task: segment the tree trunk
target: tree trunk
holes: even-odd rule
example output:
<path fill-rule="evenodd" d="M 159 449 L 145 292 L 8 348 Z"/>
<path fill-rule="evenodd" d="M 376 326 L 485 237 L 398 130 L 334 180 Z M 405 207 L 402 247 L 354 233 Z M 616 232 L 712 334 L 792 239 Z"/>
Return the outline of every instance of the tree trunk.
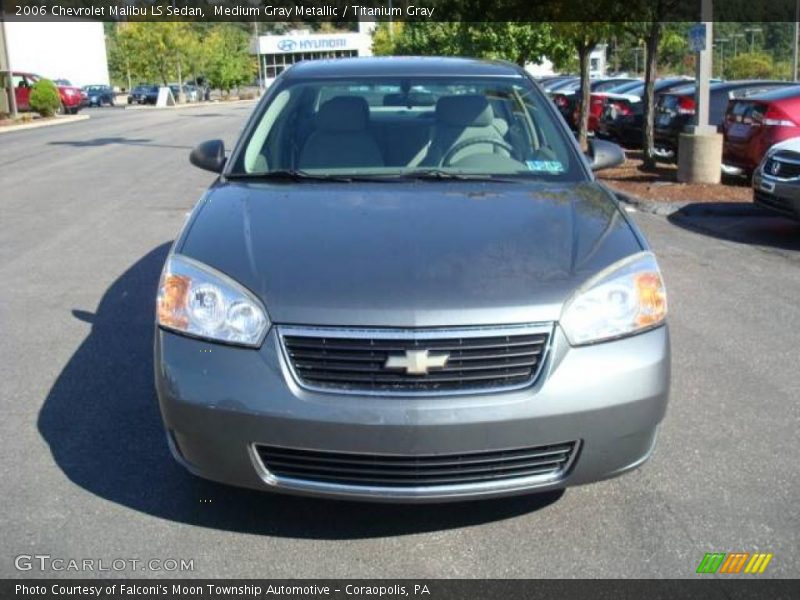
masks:
<path fill-rule="evenodd" d="M 179 87 L 178 97 L 175 99 L 177 103 L 182 104 L 186 102 L 186 97 L 183 90 L 183 81 L 181 63 L 179 59 L 176 64 L 177 68 L 178 85 Z"/>
<path fill-rule="evenodd" d="M 656 20 L 651 23 L 648 38 L 646 42 L 646 61 L 644 107 L 643 148 L 643 168 L 649 170 L 655 169 L 657 160 L 655 153 L 654 128 L 655 108 L 654 85 L 657 75 L 658 48 L 662 31 L 662 23 Z"/>
<path fill-rule="evenodd" d="M 590 87 L 590 54 L 594 44 L 580 44 L 577 49 L 579 54 L 580 68 L 580 78 L 581 82 L 580 89 L 581 94 L 579 118 L 578 123 L 578 140 L 581 150 L 585 153 L 588 149 L 588 121 L 589 109 Z"/>

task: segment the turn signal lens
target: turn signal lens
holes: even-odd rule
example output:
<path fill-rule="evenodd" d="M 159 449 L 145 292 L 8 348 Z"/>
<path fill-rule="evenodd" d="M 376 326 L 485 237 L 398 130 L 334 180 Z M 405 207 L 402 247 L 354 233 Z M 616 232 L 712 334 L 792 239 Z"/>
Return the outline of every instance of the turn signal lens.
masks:
<path fill-rule="evenodd" d="M 571 344 L 580 345 L 598 342 L 634 334 L 657 326 L 665 322 L 667 311 L 667 297 L 662 277 L 654 256 L 649 252 L 642 252 L 614 264 L 581 286 L 564 306 L 560 323 Z"/>
<path fill-rule="evenodd" d="M 662 280 L 659 274 L 650 272 L 636 275 L 635 280 L 636 289 L 639 305 L 639 309 L 636 320 L 637 326 L 646 327 L 660 323 L 665 319 L 667 307 L 666 298 L 666 294 Z"/>
<path fill-rule="evenodd" d="M 173 331 L 210 340 L 255 347 L 260 345 L 270 325 L 266 312 L 258 299 L 242 286 L 225 275 L 208 266 L 183 256 L 173 254 L 168 259 L 162 274 L 157 300 L 157 321 L 160 326 Z"/>
<path fill-rule="evenodd" d="M 188 323 L 188 319 L 183 308 L 186 304 L 186 300 L 190 282 L 189 277 L 178 275 L 170 274 L 165 276 L 162 282 L 158 299 L 157 312 L 157 316 L 159 324 L 178 329 L 183 329 L 187 327 Z"/>

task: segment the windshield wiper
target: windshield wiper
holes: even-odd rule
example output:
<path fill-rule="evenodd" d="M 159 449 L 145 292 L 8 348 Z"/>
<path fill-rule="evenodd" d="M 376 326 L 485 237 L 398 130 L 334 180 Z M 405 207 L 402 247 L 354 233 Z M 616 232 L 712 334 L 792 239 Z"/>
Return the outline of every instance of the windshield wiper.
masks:
<path fill-rule="evenodd" d="M 431 180 L 440 181 L 452 180 L 469 181 L 474 181 L 513 182 L 517 182 L 517 180 L 498 176 L 490 174 L 462 173 L 448 171 L 441 169 L 423 169 L 400 174 L 397 176 L 407 179 Z"/>
<path fill-rule="evenodd" d="M 234 173 L 227 176 L 229 180 L 244 180 L 267 181 L 278 180 L 299 182 L 306 181 L 340 182 L 345 183 L 356 182 L 395 182 L 412 179 L 438 181 L 470 181 L 517 182 L 518 180 L 486 174 L 456 173 L 440 169 L 428 169 L 396 173 L 349 175 L 342 175 L 318 173 L 311 173 L 306 171 L 285 169 L 258 173 Z"/>
<path fill-rule="evenodd" d="M 316 181 L 339 182 L 347 183 L 353 181 L 353 177 L 341 175 L 318 174 L 300 170 L 284 169 L 258 173 L 234 173 L 227 176 L 228 179 L 235 180 L 249 180 L 268 181 L 272 180 L 297 181 Z"/>

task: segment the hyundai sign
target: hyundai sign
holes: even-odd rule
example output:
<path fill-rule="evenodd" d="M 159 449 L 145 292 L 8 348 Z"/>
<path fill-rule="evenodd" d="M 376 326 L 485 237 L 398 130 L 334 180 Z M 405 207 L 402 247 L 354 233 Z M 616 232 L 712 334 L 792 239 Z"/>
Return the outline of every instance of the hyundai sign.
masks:
<path fill-rule="evenodd" d="M 345 34 L 331 35 L 312 34 L 300 35 L 264 36 L 259 37 L 259 54 L 310 53 L 331 52 L 347 50 L 362 50 L 365 44 L 369 47 L 371 41 L 368 35 L 353 33 L 343 33 Z"/>

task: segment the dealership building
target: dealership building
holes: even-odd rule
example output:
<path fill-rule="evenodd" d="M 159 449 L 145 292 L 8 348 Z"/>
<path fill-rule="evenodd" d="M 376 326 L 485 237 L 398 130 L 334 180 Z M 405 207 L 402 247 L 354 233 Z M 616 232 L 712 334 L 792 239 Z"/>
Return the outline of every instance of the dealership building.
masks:
<path fill-rule="evenodd" d="M 305 30 L 295 31 L 285 35 L 263 35 L 258 37 L 255 52 L 258 56 L 261 79 L 268 85 L 288 67 L 297 62 L 305 60 L 328 59 L 363 56 L 371 56 L 372 39 L 371 34 L 375 22 L 360 22 L 358 32 L 330 33 L 311 33 Z"/>
<path fill-rule="evenodd" d="M 109 78 L 104 27 L 103 22 L 76 20 L 62 20 L 50 22 L 26 21 L 0 21 L 0 113 L 11 113 L 13 90 L 16 81 L 11 72 L 30 73 L 51 79 L 65 79 L 78 86 L 93 84 L 109 84 Z"/>

